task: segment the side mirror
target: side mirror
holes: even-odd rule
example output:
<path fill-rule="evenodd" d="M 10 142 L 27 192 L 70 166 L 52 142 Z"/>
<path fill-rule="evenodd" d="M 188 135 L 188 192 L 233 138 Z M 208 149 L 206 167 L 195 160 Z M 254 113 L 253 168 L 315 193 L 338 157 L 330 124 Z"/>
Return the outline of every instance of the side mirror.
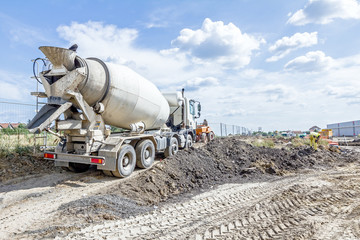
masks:
<path fill-rule="evenodd" d="M 200 118 L 201 114 L 201 106 L 200 102 L 198 102 L 197 107 L 198 112 L 196 117 L 194 118 Z"/>

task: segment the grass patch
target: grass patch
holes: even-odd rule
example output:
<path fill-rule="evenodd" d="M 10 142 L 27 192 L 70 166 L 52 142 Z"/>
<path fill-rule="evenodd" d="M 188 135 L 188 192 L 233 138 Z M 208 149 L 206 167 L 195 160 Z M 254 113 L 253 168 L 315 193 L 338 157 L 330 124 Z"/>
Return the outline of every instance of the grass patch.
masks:
<path fill-rule="evenodd" d="M 293 147 L 310 146 L 310 139 L 308 138 L 293 138 L 291 141 L 291 146 Z M 323 145 L 321 146 L 327 147 L 329 145 L 328 141 L 321 139 L 317 142 L 318 146 Z"/>
<path fill-rule="evenodd" d="M 44 144 L 44 138 L 39 138 L 35 139 L 33 134 L 25 132 L 11 134 L 11 133 L 4 132 L 0 131 L 0 157 L 15 156 L 19 156 L 28 155 L 32 153 L 35 149 L 36 151 L 40 150 L 40 146 Z M 51 146 L 56 144 L 57 137 L 49 134 L 47 136 L 47 145 Z"/>
<path fill-rule="evenodd" d="M 251 146 L 252 145 L 256 147 L 260 147 L 273 148 L 275 147 L 275 144 L 273 140 L 269 139 L 256 139 L 256 140 L 251 142 Z"/>
<path fill-rule="evenodd" d="M 310 141 L 309 139 L 297 138 L 293 138 L 291 141 L 292 148 L 293 147 L 299 147 L 307 145 L 310 145 Z"/>

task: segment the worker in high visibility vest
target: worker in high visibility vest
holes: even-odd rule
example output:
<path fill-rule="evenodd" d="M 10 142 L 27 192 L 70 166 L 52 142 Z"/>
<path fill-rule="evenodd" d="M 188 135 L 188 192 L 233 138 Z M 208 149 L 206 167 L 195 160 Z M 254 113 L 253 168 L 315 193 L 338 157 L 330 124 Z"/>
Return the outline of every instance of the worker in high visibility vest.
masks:
<path fill-rule="evenodd" d="M 313 150 L 317 150 L 317 144 L 320 138 L 320 134 L 317 132 L 311 132 L 310 135 L 310 146 L 311 146 L 315 149 Z"/>

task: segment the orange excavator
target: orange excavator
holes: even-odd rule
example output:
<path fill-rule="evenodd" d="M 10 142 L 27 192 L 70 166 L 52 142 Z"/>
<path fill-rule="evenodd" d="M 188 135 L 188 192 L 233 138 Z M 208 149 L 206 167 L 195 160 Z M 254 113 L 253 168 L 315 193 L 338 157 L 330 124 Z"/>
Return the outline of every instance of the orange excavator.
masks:
<path fill-rule="evenodd" d="M 197 125 L 196 130 L 196 142 L 202 141 L 200 142 L 206 143 L 211 141 L 214 140 L 215 136 L 215 135 L 210 126 L 209 127 L 206 119 L 204 119 L 204 121 L 202 125 Z"/>

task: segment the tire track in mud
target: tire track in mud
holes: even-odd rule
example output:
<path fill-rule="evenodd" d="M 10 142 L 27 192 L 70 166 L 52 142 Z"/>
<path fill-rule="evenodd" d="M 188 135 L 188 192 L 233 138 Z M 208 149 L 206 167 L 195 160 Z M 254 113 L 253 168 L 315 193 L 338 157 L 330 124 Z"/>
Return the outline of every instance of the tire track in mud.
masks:
<path fill-rule="evenodd" d="M 114 221 L 109 221 L 99 225 L 92 225 L 77 232 L 71 233 L 66 239 L 186 239 L 204 240 L 219 239 L 345 239 L 359 239 L 360 233 L 360 221 L 354 221 L 354 217 L 359 219 L 360 207 L 360 190 L 358 186 L 360 181 L 358 174 L 339 174 L 339 171 L 326 174 L 310 174 L 294 177 L 289 177 L 270 182 L 242 184 L 227 184 L 205 193 L 198 195 L 187 201 L 180 203 L 167 205 L 152 212 L 127 219 Z"/>
<path fill-rule="evenodd" d="M 348 184 L 341 184 L 335 187 L 326 185 L 319 187 L 309 186 L 302 183 L 292 186 L 283 192 L 264 202 L 260 202 L 253 207 L 243 217 L 236 214 L 227 217 L 228 221 L 220 225 L 208 229 L 201 234 L 197 234 L 191 239 L 246 239 L 246 238 L 259 239 L 358 239 L 359 235 L 359 223 L 355 227 L 343 226 L 339 220 L 347 214 L 353 205 L 358 206 L 359 192 L 347 189 Z"/>
<path fill-rule="evenodd" d="M 193 197 L 191 200 L 180 204 L 173 204 L 148 214 L 135 217 L 129 219 L 110 222 L 103 225 L 91 226 L 79 232 L 69 235 L 67 239 L 80 238 L 96 238 L 100 237 L 124 239 L 180 239 L 192 232 L 197 230 L 206 226 L 212 226 L 214 222 L 217 222 L 219 218 L 225 218 L 225 216 L 230 215 L 235 211 L 243 210 L 250 207 L 260 199 L 265 199 L 275 193 L 279 193 L 289 184 L 297 181 L 297 177 L 278 181 L 246 184 L 230 184 L 224 185 L 219 189 Z"/>

